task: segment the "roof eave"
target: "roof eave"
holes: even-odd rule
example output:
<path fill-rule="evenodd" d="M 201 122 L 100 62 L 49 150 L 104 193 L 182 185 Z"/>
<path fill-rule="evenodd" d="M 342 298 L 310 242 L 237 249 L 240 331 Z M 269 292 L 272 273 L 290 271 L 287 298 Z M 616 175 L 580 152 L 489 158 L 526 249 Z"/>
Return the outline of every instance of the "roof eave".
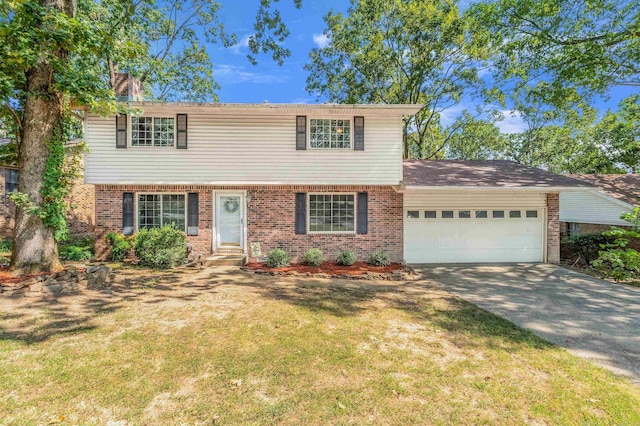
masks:
<path fill-rule="evenodd" d="M 598 188 L 592 187 L 557 186 L 522 186 L 518 187 L 500 186 L 431 186 L 425 185 L 421 186 L 415 185 L 407 185 L 403 183 L 397 189 L 398 192 L 424 191 L 462 190 L 475 191 L 493 191 L 497 190 L 508 191 L 548 192 L 598 192 Z"/>

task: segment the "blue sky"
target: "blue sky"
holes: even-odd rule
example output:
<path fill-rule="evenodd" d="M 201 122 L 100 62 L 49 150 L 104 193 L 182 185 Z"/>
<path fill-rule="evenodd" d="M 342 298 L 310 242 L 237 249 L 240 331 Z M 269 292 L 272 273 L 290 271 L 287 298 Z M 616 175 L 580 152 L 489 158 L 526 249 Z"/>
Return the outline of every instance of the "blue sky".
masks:
<path fill-rule="evenodd" d="M 221 102 L 236 102 L 307 103 L 324 102 L 307 93 L 305 89 L 307 73 L 303 68 L 308 61 L 309 51 L 315 47 L 321 47 L 328 42 L 322 33 L 325 27 L 322 17 L 331 10 L 346 12 L 349 6 L 349 0 L 304 0 L 302 9 L 296 9 L 293 5 L 293 0 L 280 0 L 277 5 L 291 33 L 285 44 L 292 54 L 282 66 L 278 66 L 268 55 L 258 56 L 258 66 L 251 65 L 246 57 L 248 53 L 247 41 L 252 32 L 259 0 L 222 0 L 221 19 L 227 31 L 237 33 L 238 43 L 230 48 L 224 48 L 221 44 L 209 46 L 209 52 L 214 62 L 214 76 L 222 88 L 218 94 Z M 615 88 L 608 99 L 599 99 L 596 106 L 603 112 L 608 108 L 615 109 L 619 100 L 632 93 L 629 88 Z M 512 115 L 508 108 L 502 111 L 506 118 L 497 124 L 503 132 L 511 133 L 523 130 L 524 125 L 517 115 Z M 454 108 L 443 117 L 443 124 L 449 124 L 464 108 L 473 109 L 473 103 L 463 103 L 458 107 Z M 460 2 L 463 8 L 470 1 L 464 0 Z"/>

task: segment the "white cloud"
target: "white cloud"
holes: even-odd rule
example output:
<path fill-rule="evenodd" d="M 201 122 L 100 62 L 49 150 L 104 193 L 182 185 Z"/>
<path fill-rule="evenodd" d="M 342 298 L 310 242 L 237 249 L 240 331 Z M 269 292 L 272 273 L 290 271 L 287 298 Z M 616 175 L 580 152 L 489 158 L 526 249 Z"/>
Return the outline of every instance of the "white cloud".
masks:
<path fill-rule="evenodd" d="M 233 65 L 222 64 L 214 67 L 213 73 L 216 80 L 221 83 L 231 84 L 238 83 L 269 84 L 275 84 L 284 83 L 288 78 L 281 74 L 273 74 L 247 71 L 244 67 Z"/>
<path fill-rule="evenodd" d="M 229 47 L 229 49 L 231 49 L 233 53 L 238 54 L 244 53 L 243 52 L 243 50 L 247 49 L 249 45 L 249 41 L 250 37 L 254 34 L 247 34 L 242 37 L 238 43 Z"/>
<path fill-rule="evenodd" d="M 327 46 L 328 45 L 330 41 L 328 36 L 324 34 L 313 34 L 313 41 L 319 48 L 323 48 Z"/>
<path fill-rule="evenodd" d="M 518 111 L 508 110 L 503 110 L 500 112 L 504 115 L 504 119 L 496 122 L 496 126 L 499 128 L 502 133 L 510 134 L 517 133 L 521 133 L 527 129 L 527 125 L 522 119 L 521 115 Z"/>

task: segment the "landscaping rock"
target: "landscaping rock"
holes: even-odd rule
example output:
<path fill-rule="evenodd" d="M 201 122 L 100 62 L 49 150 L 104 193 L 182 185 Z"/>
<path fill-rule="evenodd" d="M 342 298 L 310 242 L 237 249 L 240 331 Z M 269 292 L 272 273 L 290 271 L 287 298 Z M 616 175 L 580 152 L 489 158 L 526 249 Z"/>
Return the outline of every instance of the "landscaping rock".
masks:
<path fill-rule="evenodd" d="M 44 285 L 42 288 L 42 292 L 51 294 L 55 294 L 61 292 L 62 290 L 62 285 L 58 284 L 54 284 L 50 285 Z"/>

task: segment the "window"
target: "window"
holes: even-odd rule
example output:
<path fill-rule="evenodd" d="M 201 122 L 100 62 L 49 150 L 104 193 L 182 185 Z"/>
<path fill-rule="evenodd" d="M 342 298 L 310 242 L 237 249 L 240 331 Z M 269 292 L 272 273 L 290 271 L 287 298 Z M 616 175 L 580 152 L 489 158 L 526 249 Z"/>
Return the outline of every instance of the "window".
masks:
<path fill-rule="evenodd" d="M 492 217 L 495 218 L 504 218 L 505 216 L 505 212 L 501 210 L 496 210 L 492 211 Z"/>
<path fill-rule="evenodd" d="M 355 232 L 355 194 L 309 194 L 309 232 Z"/>
<path fill-rule="evenodd" d="M 538 212 L 535 210 L 527 210 L 526 213 L 526 218 L 537 218 L 538 216 Z"/>
<path fill-rule="evenodd" d="M 407 218 L 410 218 L 415 219 L 419 218 L 419 211 L 407 211 Z"/>
<path fill-rule="evenodd" d="M 437 211 L 425 211 L 424 214 L 424 218 L 429 219 L 433 219 L 437 217 L 436 212 Z"/>
<path fill-rule="evenodd" d="M 459 212 L 459 216 L 457 216 L 461 219 L 467 219 L 471 218 L 471 214 L 470 210 L 462 210 L 460 211 Z"/>
<path fill-rule="evenodd" d="M 185 198 L 185 194 L 138 194 L 138 229 L 159 227 L 172 224 L 178 229 L 184 231 L 185 229 L 185 219 L 186 215 Z"/>
<path fill-rule="evenodd" d="M 350 120 L 331 119 L 310 119 L 310 144 L 311 148 L 346 149 L 351 149 L 351 124 Z"/>
<path fill-rule="evenodd" d="M 478 218 L 486 218 L 488 217 L 487 212 L 486 210 L 476 210 L 475 213 L 475 217 Z"/>
<path fill-rule="evenodd" d="M 567 236 L 573 236 L 580 235 L 580 227 L 579 223 L 570 222 L 568 223 L 567 224 Z"/>
<path fill-rule="evenodd" d="M 17 191 L 18 179 L 18 170 L 10 169 L 5 169 L 5 195 Z"/>
<path fill-rule="evenodd" d="M 450 210 L 444 210 L 446 211 L 442 211 L 442 218 L 444 219 L 453 218 L 454 216 L 454 212 Z"/>
<path fill-rule="evenodd" d="M 174 124 L 174 118 L 132 117 L 131 140 L 132 146 L 155 146 L 159 147 L 166 146 L 174 146 L 174 137 L 175 131 Z"/>
<path fill-rule="evenodd" d="M 512 218 L 521 218 L 521 211 L 513 211 L 513 210 L 509 212 L 509 217 Z"/>

